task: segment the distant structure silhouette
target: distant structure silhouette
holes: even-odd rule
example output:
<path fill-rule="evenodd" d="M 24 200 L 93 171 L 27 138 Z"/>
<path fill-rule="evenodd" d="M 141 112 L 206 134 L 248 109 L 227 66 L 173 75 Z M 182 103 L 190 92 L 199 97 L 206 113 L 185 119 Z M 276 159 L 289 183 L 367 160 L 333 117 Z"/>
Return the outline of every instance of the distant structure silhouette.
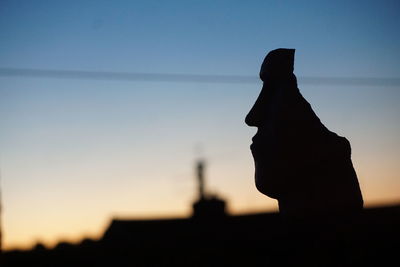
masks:
<path fill-rule="evenodd" d="M 199 199 L 205 199 L 205 193 L 204 168 L 204 164 L 205 164 L 203 160 L 199 160 L 197 163 L 196 169 L 197 171 L 198 189 L 199 195 Z"/>
<path fill-rule="evenodd" d="M 261 66 L 260 77 L 263 82 L 262 90 L 255 103 L 246 117 L 245 121 L 248 125 L 257 127 L 258 131 L 252 140 L 251 150 L 255 161 L 255 180 L 257 189 L 262 193 L 278 200 L 280 212 L 289 216 L 300 217 L 337 213 L 353 213 L 361 210 L 363 206 L 363 201 L 355 170 L 352 165 L 350 144 L 348 140 L 328 130 L 322 123 L 299 91 L 296 77 L 293 73 L 295 49 L 281 49 L 272 50 L 265 58 Z"/>
<path fill-rule="evenodd" d="M 205 160 L 198 160 L 196 164 L 196 175 L 198 183 L 198 199 L 193 205 L 193 218 L 200 219 L 212 219 L 224 217 L 226 214 L 225 212 L 226 202 L 215 195 L 209 194 L 205 189 L 205 176 L 204 178 Z"/>

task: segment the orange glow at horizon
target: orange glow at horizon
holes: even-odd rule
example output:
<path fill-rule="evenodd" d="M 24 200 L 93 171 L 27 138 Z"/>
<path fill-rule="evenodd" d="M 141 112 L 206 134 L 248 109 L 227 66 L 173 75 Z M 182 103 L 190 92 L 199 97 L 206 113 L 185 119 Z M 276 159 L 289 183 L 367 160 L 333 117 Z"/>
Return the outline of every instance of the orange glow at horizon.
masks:
<path fill-rule="evenodd" d="M 191 204 L 195 197 L 194 181 L 190 181 L 189 177 L 190 190 L 183 195 L 179 193 L 180 189 L 172 189 L 172 194 L 164 193 L 166 186 L 172 187 L 165 179 L 156 189 L 153 184 L 151 189 L 145 186 L 141 189 L 143 194 L 130 194 L 131 187 L 127 185 L 120 191 L 108 194 L 107 199 L 102 198 L 106 192 L 99 191 L 89 196 L 94 200 L 87 203 L 81 203 L 82 199 L 58 199 L 53 197 L 54 205 L 40 206 L 46 199 L 36 201 L 28 200 L 20 202 L 29 205 L 23 214 L 13 215 L 12 222 L 7 209 L 3 213 L 3 242 L 5 250 L 18 249 L 30 249 L 39 242 L 50 248 L 61 242 L 79 243 L 83 238 L 100 239 L 113 218 L 130 219 L 186 218 L 191 215 Z M 277 205 L 275 200 L 267 198 L 256 191 L 251 178 L 252 170 L 247 168 L 235 174 L 240 176 L 245 174 L 250 178 L 244 182 L 232 184 L 228 192 L 222 190 L 224 184 L 236 173 L 232 170 L 227 172 L 226 165 L 222 163 L 220 167 L 214 166 L 208 171 L 208 188 L 227 200 L 228 212 L 233 215 L 238 214 L 256 212 L 270 212 L 277 211 Z M 356 160 L 358 166 L 357 170 L 362 188 L 366 208 L 375 206 L 394 205 L 400 204 L 399 187 L 387 187 L 379 182 L 368 177 L 377 175 L 381 170 L 380 166 L 371 167 L 366 171 L 365 166 L 366 162 Z M 394 168 L 392 172 L 388 171 L 380 174 L 385 179 L 396 181 L 400 180 Z M 146 193 L 151 191 L 164 195 L 159 198 L 145 198 Z M 175 198 L 177 191 L 183 198 Z M 243 190 L 244 186 L 251 190 Z M 216 192 L 214 188 L 222 188 Z M 226 172 L 228 175 L 221 175 Z M 186 186 L 183 190 L 189 189 Z"/>

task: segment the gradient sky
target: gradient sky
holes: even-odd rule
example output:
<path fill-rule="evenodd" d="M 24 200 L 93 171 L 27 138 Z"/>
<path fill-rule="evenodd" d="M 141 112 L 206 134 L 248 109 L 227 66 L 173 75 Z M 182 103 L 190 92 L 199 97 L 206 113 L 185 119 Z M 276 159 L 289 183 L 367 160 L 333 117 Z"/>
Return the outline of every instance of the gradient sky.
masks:
<path fill-rule="evenodd" d="M 60 240 L 78 240 L 84 236 L 99 237 L 113 217 L 141 217 L 188 216 L 195 196 L 194 161 L 201 155 L 207 160 L 207 188 L 227 199 L 230 212 L 235 214 L 259 210 L 277 210 L 276 201 L 258 194 L 253 181 L 253 163 L 248 144 L 255 131 L 244 124 L 244 117 L 258 95 L 261 84 L 137 82 L 15 77 L 4 77 L 0 78 L 0 164 L 3 208 L 2 219 L 5 248 L 28 247 L 37 242 L 51 245 Z M 306 1 L 261 1 L 4 1 L 0 1 L 0 68 L 18 68 L 158 73 L 249 75 L 256 76 L 267 51 L 280 47 L 296 48 L 295 73 L 299 76 L 332 77 L 400 77 L 399 1 Z M 300 78 L 298 87 L 327 127 L 350 140 L 353 152 L 353 160 L 367 206 L 400 202 L 400 86 L 314 85 L 302 84 Z"/>

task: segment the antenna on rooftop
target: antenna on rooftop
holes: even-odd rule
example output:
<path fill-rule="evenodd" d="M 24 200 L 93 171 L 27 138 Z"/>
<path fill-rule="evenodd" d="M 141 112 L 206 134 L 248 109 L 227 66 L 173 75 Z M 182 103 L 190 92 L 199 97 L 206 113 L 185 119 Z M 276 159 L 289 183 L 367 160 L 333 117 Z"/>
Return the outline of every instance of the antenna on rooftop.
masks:
<path fill-rule="evenodd" d="M 205 174 L 204 176 L 205 167 L 204 152 L 202 143 L 197 143 L 194 148 L 196 156 L 195 156 L 197 159 L 195 163 L 195 174 L 197 182 L 198 199 L 203 200 L 207 197 L 205 187 Z"/>
<path fill-rule="evenodd" d="M 198 189 L 199 199 L 205 199 L 206 197 L 205 193 L 205 189 L 204 172 L 205 164 L 204 160 L 200 159 L 199 159 L 196 164 L 196 171 L 198 183 Z"/>

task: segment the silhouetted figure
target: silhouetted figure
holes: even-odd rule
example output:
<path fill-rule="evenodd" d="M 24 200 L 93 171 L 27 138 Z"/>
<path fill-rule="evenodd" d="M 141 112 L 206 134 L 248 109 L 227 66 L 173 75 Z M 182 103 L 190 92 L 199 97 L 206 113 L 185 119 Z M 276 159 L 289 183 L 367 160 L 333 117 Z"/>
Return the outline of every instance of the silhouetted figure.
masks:
<path fill-rule="evenodd" d="M 294 57 L 295 49 L 278 49 L 270 52 L 266 57 L 261 67 L 260 78 L 264 83 L 260 94 L 245 120 L 248 125 L 258 127 L 257 133 L 253 138 L 251 149 L 255 163 L 255 181 L 258 190 L 268 196 L 278 200 L 280 212 L 289 216 L 304 217 L 311 215 L 333 213 L 337 212 L 351 213 L 362 209 L 363 201 L 356 174 L 352 165 L 350 144 L 347 139 L 328 130 L 320 121 L 309 104 L 300 93 L 297 87 L 297 80 L 293 73 Z"/>
<path fill-rule="evenodd" d="M 312 262 L 326 266 L 336 266 L 336 263 L 329 259 L 337 258 L 343 265 L 356 250 L 350 245 L 344 245 L 348 241 L 344 229 L 351 224 L 355 214 L 362 210 L 363 201 L 356 174 L 351 161 L 351 150 L 349 141 L 328 130 L 320 121 L 309 104 L 300 93 L 297 87 L 297 80 L 293 73 L 294 57 L 295 49 L 278 49 L 270 52 L 266 57 L 261 67 L 260 77 L 263 82 L 263 87 L 259 96 L 246 118 L 246 123 L 250 126 L 259 128 L 252 140 L 251 150 L 255 161 L 255 180 L 257 189 L 264 194 L 278 200 L 280 213 L 284 215 L 288 224 L 288 239 L 293 241 L 286 244 L 284 250 L 289 250 L 291 255 L 299 259 L 297 263 L 308 265 Z M 300 247 L 303 247 L 302 253 L 297 254 Z M 350 260 L 346 265 L 351 265 Z"/>

